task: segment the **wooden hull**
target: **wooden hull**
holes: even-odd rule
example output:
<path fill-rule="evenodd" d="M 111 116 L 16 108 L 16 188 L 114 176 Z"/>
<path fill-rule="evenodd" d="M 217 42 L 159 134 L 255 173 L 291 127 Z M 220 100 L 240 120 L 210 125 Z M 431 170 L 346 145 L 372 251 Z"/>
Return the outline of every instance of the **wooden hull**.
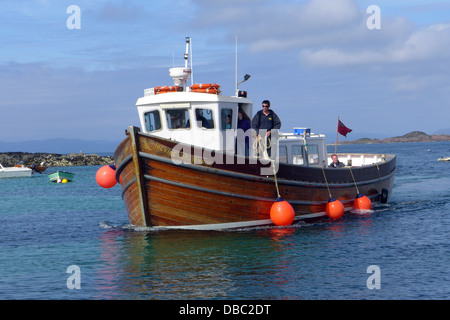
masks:
<path fill-rule="evenodd" d="M 212 153 L 216 162 L 212 163 L 203 149 L 185 145 L 184 154 L 179 153 L 187 163 L 175 164 L 171 156 L 176 142 L 140 133 L 138 128 L 130 127 L 127 138 L 118 146 L 114 156 L 117 168 L 116 179 L 121 181 L 122 197 L 126 205 L 130 223 L 136 226 L 199 229 L 217 229 L 272 225 L 270 218 L 270 208 L 277 199 L 278 193 L 273 175 L 261 175 L 261 171 L 269 169 L 268 164 L 254 163 L 241 165 L 237 156 L 226 158 L 219 154 Z M 357 192 L 355 181 L 359 192 L 367 196 L 374 202 L 385 202 L 393 187 L 396 164 L 396 156 L 389 155 L 381 164 L 349 169 L 333 169 L 280 164 L 276 176 L 280 196 L 292 205 L 296 215 L 294 223 L 308 219 L 315 219 L 325 216 L 325 207 L 331 195 L 342 202 L 346 210 L 351 210 Z M 218 163 L 221 157 L 224 163 Z"/>

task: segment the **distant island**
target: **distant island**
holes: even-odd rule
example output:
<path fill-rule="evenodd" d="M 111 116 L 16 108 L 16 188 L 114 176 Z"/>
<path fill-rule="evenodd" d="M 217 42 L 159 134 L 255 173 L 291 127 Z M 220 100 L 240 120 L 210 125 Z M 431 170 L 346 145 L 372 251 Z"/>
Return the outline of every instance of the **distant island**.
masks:
<path fill-rule="evenodd" d="M 433 135 L 429 135 L 423 132 L 419 131 L 414 131 L 401 136 L 394 137 L 383 139 L 363 138 L 355 140 L 347 141 L 338 141 L 338 145 L 349 144 L 366 144 L 387 143 L 392 143 L 415 142 L 433 142 L 450 141 L 450 135 L 445 134 Z"/>

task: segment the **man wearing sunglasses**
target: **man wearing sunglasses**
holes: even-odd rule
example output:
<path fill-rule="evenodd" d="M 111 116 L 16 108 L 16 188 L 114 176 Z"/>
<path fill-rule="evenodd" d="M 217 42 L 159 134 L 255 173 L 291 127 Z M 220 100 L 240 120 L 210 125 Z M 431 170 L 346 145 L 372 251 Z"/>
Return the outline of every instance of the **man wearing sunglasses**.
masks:
<path fill-rule="evenodd" d="M 259 137 L 260 133 L 266 132 L 266 136 L 270 139 L 272 129 L 281 129 L 281 122 L 278 116 L 274 111 L 270 110 L 270 101 L 265 99 L 262 103 L 262 110 L 258 111 L 252 120 L 252 127 L 256 132 Z M 270 144 L 268 144 L 267 152 L 270 157 Z"/>

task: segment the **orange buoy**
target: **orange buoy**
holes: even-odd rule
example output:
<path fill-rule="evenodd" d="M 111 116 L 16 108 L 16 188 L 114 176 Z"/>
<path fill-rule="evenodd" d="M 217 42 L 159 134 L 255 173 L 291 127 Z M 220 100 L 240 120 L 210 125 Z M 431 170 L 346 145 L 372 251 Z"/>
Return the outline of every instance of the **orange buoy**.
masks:
<path fill-rule="evenodd" d="M 326 206 L 326 215 L 332 219 L 336 220 L 342 217 L 344 213 L 344 207 L 342 203 L 342 202 L 331 197 L 328 202 Z"/>
<path fill-rule="evenodd" d="M 96 176 L 96 180 L 99 185 L 104 188 L 111 188 L 115 186 L 117 182 L 115 175 L 116 171 L 114 165 L 106 165 L 104 166 L 103 166 L 97 171 Z"/>
<path fill-rule="evenodd" d="M 372 203 L 370 199 L 366 196 L 361 194 L 358 194 L 354 201 L 354 206 L 353 206 L 355 210 L 370 210 L 372 207 Z"/>
<path fill-rule="evenodd" d="M 291 224 L 294 220 L 295 216 L 295 213 L 293 207 L 286 201 L 281 198 L 278 198 L 276 202 L 274 202 L 271 208 L 270 213 L 270 217 L 273 223 L 278 226 L 287 226 Z"/>

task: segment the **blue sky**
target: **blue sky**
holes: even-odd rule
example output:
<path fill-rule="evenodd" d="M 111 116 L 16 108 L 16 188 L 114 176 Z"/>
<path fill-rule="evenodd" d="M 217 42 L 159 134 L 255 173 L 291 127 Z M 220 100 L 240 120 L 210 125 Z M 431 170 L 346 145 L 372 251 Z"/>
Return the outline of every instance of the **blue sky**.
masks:
<path fill-rule="evenodd" d="M 290 131 L 297 126 L 311 127 L 313 131 L 334 135 L 338 115 L 353 132 L 346 138 L 397 136 L 417 129 L 431 134 L 440 129 L 450 128 L 450 1 L 403 0 L 399 1 L 333 0 L 225 0 L 122 1 L 0 0 L 0 141 L 39 140 L 53 138 L 71 138 L 120 141 L 129 125 L 139 125 L 135 104 L 145 88 L 172 84 L 167 68 L 183 65 L 186 36 L 191 36 L 193 47 L 194 82 L 221 83 L 223 94 L 233 95 L 235 71 L 235 38 L 238 37 L 238 62 L 239 78 L 248 72 L 252 77 L 240 89 L 247 90 L 257 112 L 263 99 L 269 99 L 282 121 L 282 131 Z M 370 5 L 377 5 L 381 11 L 381 29 L 369 30 L 366 23 L 370 16 L 366 11 Z M 76 5 L 81 9 L 80 29 L 68 29 L 66 23 L 71 14 L 66 11 L 70 5 Z"/>

